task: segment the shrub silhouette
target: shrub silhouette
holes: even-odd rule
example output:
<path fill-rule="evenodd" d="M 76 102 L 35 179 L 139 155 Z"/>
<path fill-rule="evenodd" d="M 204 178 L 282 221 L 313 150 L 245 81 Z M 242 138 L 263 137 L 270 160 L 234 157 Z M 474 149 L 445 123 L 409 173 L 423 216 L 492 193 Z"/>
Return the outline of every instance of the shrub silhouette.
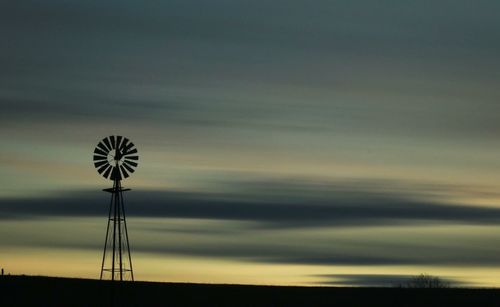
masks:
<path fill-rule="evenodd" d="M 399 284 L 399 287 L 406 288 L 448 288 L 450 287 L 450 283 L 441 279 L 439 277 L 427 274 L 422 274 L 415 276 L 403 283 Z"/>

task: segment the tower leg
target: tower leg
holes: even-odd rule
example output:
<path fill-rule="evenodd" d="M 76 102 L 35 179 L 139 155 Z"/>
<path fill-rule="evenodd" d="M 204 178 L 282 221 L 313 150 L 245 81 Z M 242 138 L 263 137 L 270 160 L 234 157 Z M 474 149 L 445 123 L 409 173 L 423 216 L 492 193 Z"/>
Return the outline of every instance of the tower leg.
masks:
<path fill-rule="evenodd" d="M 112 262 L 111 267 L 112 265 L 111 272 L 111 280 L 113 280 L 114 282 L 115 276 L 115 272 L 116 272 L 115 268 L 116 260 L 116 235 L 117 217 L 117 213 L 116 200 L 117 194 L 115 191 L 113 194 L 114 198 L 113 205 L 114 210 L 113 225 L 113 230 L 112 251 Z M 116 182 L 115 180 L 114 187 L 115 185 L 114 189 L 116 192 Z"/>
<path fill-rule="evenodd" d="M 106 248 L 108 243 L 108 239 L 110 227 L 110 224 L 112 220 L 111 215 L 113 207 L 113 204 L 114 198 L 112 193 L 110 205 L 109 207 L 108 220 L 106 233 L 104 246 L 103 251 L 103 255 L 101 268 L 100 279 L 101 281 L 103 278 L 104 269 L 106 258 Z"/>
<path fill-rule="evenodd" d="M 127 248 L 128 258 L 130 268 L 131 280 L 134 281 L 134 277 L 133 270 L 131 255 L 130 250 L 130 246 L 129 242 L 127 225 L 126 220 L 126 216 L 123 201 L 123 196 L 121 199 L 121 204 L 123 216 L 123 222 Z"/>

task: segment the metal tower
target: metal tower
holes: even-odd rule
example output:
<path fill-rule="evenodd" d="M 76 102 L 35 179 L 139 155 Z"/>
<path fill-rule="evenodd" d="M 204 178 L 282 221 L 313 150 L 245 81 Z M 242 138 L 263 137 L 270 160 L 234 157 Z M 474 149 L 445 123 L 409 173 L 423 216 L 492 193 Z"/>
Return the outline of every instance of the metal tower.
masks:
<path fill-rule="evenodd" d="M 111 193 L 107 227 L 101 267 L 100 279 L 122 280 L 134 280 L 132 263 L 123 197 L 123 192 L 131 190 L 122 188 L 121 183 L 122 178 L 129 178 L 129 173 L 133 173 L 138 161 L 137 149 L 135 149 L 134 144 L 126 138 L 119 136 L 110 136 L 99 142 L 94 151 L 94 164 L 100 174 L 106 178 L 113 180 L 113 187 L 102 190 Z"/>

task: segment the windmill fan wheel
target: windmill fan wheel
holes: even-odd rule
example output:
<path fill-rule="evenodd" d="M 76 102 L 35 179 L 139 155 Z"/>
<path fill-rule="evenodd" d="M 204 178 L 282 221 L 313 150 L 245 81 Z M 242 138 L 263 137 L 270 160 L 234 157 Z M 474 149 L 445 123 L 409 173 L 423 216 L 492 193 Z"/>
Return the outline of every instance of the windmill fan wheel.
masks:
<path fill-rule="evenodd" d="M 98 173 L 102 175 L 104 178 L 112 180 L 120 180 L 124 178 L 128 178 L 138 165 L 138 152 L 133 143 L 128 138 L 120 136 L 110 136 L 101 140 L 97 145 L 94 151 L 93 161 Z"/>

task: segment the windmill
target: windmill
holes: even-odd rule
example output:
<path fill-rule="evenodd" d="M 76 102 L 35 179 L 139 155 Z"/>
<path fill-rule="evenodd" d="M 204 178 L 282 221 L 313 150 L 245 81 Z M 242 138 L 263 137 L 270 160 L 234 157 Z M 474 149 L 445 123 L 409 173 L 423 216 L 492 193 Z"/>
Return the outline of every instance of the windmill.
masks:
<path fill-rule="evenodd" d="M 98 173 L 105 178 L 113 181 L 113 187 L 102 190 L 111 193 L 111 197 L 105 241 L 100 275 L 100 279 L 106 279 L 106 275 L 109 275 L 111 280 L 134 280 L 129 242 L 123 198 L 123 192 L 131 190 L 122 188 L 121 184 L 121 180 L 130 176 L 138 165 L 138 152 L 133 143 L 127 138 L 120 136 L 110 136 L 101 140 L 97 145 L 94 151 L 93 161 Z"/>

